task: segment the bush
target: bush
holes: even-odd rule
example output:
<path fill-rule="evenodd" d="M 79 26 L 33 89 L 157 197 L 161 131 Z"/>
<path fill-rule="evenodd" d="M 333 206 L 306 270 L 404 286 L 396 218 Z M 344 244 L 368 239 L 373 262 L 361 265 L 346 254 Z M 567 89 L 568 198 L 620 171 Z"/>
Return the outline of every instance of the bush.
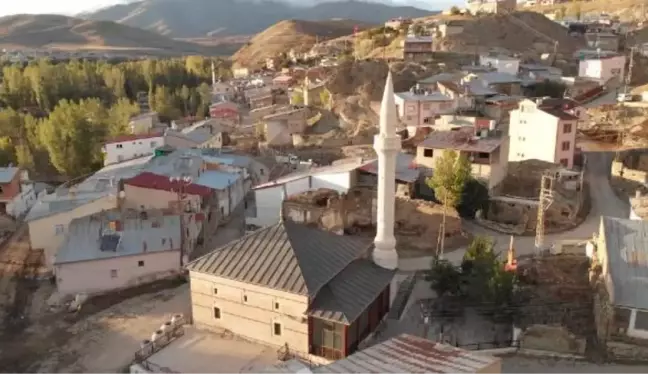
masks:
<path fill-rule="evenodd" d="M 452 15 L 460 15 L 461 13 L 460 9 L 456 6 L 452 6 L 454 7 L 451 7 L 450 12 Z"/>
<path fill-rule="evenodd" d="M 470 179 L 466 184 L 462 192 L 462 196 L 459 204 L 455 206 L 456 209 L 461 218 L 465 218 L 474 219 L 477 211 L 482 210 L 485 216 L 487 212 L 489 198 L 487 186 L 474 179 Z"/>

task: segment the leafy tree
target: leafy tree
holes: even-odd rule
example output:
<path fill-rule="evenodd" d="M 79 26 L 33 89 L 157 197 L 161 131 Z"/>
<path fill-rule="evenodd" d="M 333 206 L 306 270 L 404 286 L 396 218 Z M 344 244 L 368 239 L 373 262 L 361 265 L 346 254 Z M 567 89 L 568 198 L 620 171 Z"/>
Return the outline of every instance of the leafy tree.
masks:
<path fill-rule="evenodd" d="M 431 271 L 427 275 L 425 279 L 431 283 L 431 287 L 435 292 L 438 298 L 449 295 L 450 296 L 457 296 L 461 295 L 461 273 L 459 269 L 448 261 L 446 260 L 434 259 L 432 265 Z"/>
<path fill-rule="evenodd" d="M 329 91 L 326 89 L 325 89 L 320 92 L 320 100 L 322 104 L 323 107 L 328 108 L 330 105 L 331 96 Z"/>
<path fill-rule="evenodd" d="M 461 13 L 460 9 L 456 6 L 452 6 L 450 9 L 450 13 L 453 15 L 460 15 Z"/>
<path fill-rule="evenodd" d="M 458 205 L 461 201 L 462 193 L 467 182 L 470 178 L 471 170 L 471 166 L 469 160 L 464 156 L 459 156 L 456 151 L 445 150 L 441 156 L 436 161 L 433 175 L 426 180 L 427 185 L 434 190 L 436 198 L 443 204 L 443 216 L 437 244 L 437 256 L 442 258 L 444 249 L 445 227 L 447 212 L 448 208 Z"/>
<path fill-rule="evenodd" d="M 77 104 L 63 99 L 56 107 L 42 126 L 41 138 L 46 147 L 52 163 L 57 170 L 63 174 L 71 177 L 89 174 L 101 160 L 101 148 L 106 132 L 105 120 L 107 116 L 106 111 L 98 100 L 94 99 L 83 100 Z"/>
<path fill-rule="evenodd" d="M 460 201 L 455 207 L 459 215 L 464 218 L 468 218 L 472 219 L 476 217 L 476 212 L 481 210 L 485 213 L 488 208 L 489 197 L 488 188 L 483 184 L 474 178 L 470 178 L 466 184 L 462 192 Z"/>
<path fill-rule="evenodd" d="M 129 133 L 128 123 L 131 117 L 139 113 L 140 109 L 136 103 L 132 102 L 126 98 L 121 98 L 109 109 L 108 134 L 112 136 Z"/>

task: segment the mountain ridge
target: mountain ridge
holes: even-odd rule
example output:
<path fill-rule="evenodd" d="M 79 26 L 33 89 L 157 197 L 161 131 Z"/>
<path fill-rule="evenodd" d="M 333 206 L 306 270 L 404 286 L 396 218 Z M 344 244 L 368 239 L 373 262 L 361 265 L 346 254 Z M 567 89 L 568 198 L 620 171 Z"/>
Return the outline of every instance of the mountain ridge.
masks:
<path fill-rule="evenodd" d="M 408 6 L 393 6 L 380 3 L 355 0 L 339 1 L 319 3 L 311 6 L 300 6 L 292 5 L 284 1 L 272 0 L 256 1 L 252 0 L 143 0 L 136 2 L 111 6 L 95 12 L 83 14 L 83 18 L 91 20 L 106 20 L 151 31 L 173 38 L 199 38 L 207 36 L 217 36 L 250 35 L 256 34 L 283 20 L 297 19 L 307 21 L 321 21 L 338 18 L 351 19 L 366 23 L 378 24 L 395 17 L 415 18 L 435 14 L 434 12 Z"/>

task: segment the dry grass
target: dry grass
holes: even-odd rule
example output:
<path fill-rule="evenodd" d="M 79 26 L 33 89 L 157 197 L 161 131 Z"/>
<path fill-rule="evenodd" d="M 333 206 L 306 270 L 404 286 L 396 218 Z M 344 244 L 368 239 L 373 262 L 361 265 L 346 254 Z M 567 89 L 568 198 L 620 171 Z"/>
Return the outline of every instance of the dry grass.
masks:
<path fill-rule="evenodd" d="M 621 20 L 631 20 L 640 18 L 642 14 L 640 10 L 645 1 L 643 0 L 592 0 L 590 1 L 581 1 L 564 4 L 560 4 L 544 6 L 537 6 L 525 9 L 533 10 L 544 13 L 551 13 L 564 8 L 566 16 L 571 17 L 576 17 L 580 9 L 581 14 L 600 12 L 604 12 L 613 15 L 619 16 Z"/>
<path fill-rule="evenodd" d="M 89 50 L 118 50 L 123 51 L 130 50 L 157 51 L 167 53 L 177 53 L 218 54 L 217 49 L 188 42 L 171 39 L 151 32 L 107 21 L 88 21 L 71 17 L 56 15 L 17 15 L 0 18 L 0 47 L 43 48 L 72 50 L 76 49 Z"/>
<path fill-rule="evenodd" d="M 349 20 L 310 21 L 294 20 L 284 20 L 270 27 L 252 38 L 249 43 L 234 54 L 233 59 L 236 65 L 257 68 L 264 65 L 266 58 L 274 57 L 284 53 L 288 53 L 292 48 L 297 52 L 306 52 L 312 48 L 319 39 L 330 39 L 352 34 L 355 26 L 362 30 L 372 26 L 355 21 Z"/>

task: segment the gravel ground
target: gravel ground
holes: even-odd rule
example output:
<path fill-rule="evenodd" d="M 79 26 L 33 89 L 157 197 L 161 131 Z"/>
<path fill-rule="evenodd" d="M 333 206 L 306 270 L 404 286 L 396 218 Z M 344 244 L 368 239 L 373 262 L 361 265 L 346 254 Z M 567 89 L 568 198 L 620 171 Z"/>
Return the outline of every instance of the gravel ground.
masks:
<path fill-rule="evenodd" d="M 600 365 L 588 362 L 575 360 L 563 359 L 542 358 L 519 356 L 507 356 L 502 358 L 502 373 L 648 373 L 648 365 L 632 365 L 610 364 Z"/>

